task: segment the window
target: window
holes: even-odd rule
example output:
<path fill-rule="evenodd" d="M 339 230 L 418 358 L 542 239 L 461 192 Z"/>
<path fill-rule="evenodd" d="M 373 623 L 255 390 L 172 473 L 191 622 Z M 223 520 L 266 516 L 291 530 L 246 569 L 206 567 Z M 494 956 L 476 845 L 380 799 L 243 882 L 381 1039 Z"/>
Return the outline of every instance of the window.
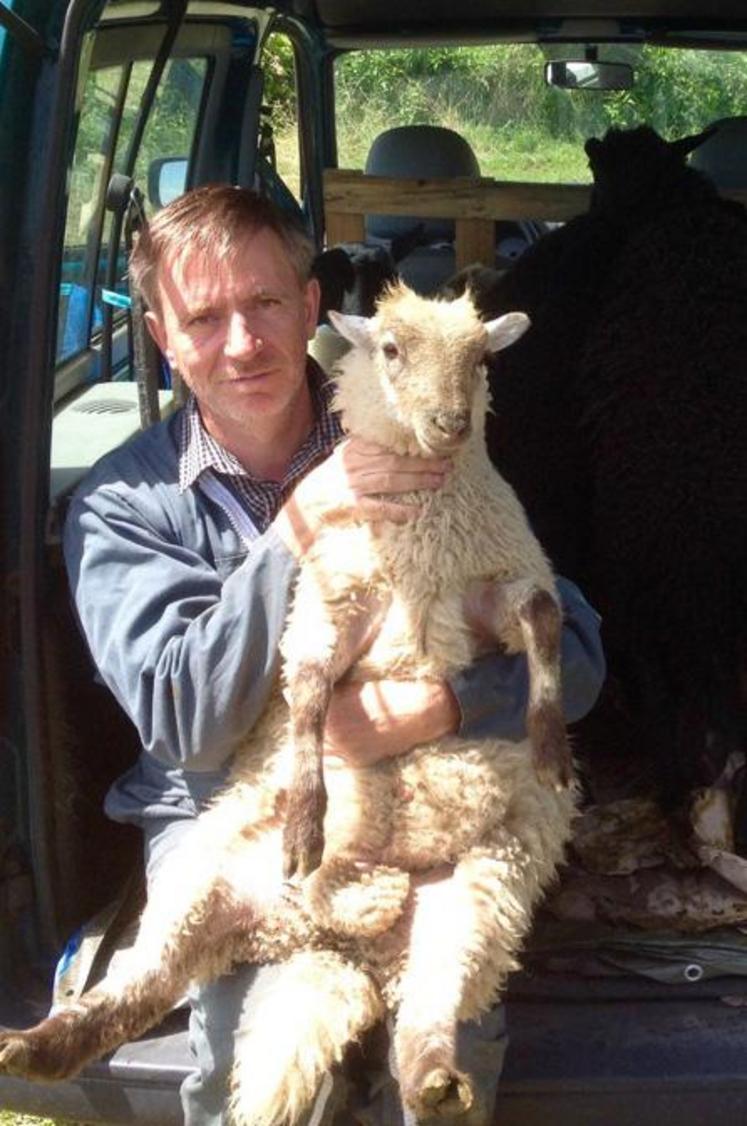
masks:
<path fill-rule="evenodd" d="M 207 67 L 205 59 L 177 59 L 167 63 L 145 130 L 133 173 L 134 181 L 145 197 L 146 212 L 151 214 L 161 205 L 183 193 L 186 187 L 189 161 L 198 120 Z M 113 172 L 126 173 L 126 162 L 143 95 L 151 70 L 151 61 L 138 61 L 132 65 L 113 165 Z M 108 209 L 105 213 L 101 243 L 98 277 L 102 283 L 106 276 L 113 215 Z M 128 292 L 124 247 L 120 241 L 115 278 L 111 290 L 125 296 Z M 156 172 L 156 180 L 162 188 L 171 172 L 171 192 L 151 195 L 151 172 Z"/>
<path fill-rule="evenodd" d="M 66 225 L 57 340 L 57 363 L 67 360 L 87 348 L 102 320 L 102 288 L 106 288 L 113 214 L 104 209 L 104 198 L 111 171 L 125 172 L 130 145 L 152 64 L 151 60 L 90 71 L 84 94 L 73 166 Z M 177 166 L 180 177 L 175 186 L 175 195 L 184 189 L 207 73 L 206 59 L 171 59 L 166 68 L 147 124 L 134 169 L 135 182 L 147 196 L 148 176 L 154 161 L 170 157 L 169 168 Z M 126 264 L 122 242 L 113 251 L 117 256 L 111 291 L 127 296 Z M 88 378 L 95 378 L 96 370 L 92 367 Z"/>
<path fill-rule="evenodd" d="M 548 59 L 584 59 L 585 45 L 563 44 L 542 47 L 527 43 L 466 47 L 442 47 L 357 51 L 341 55 L 335 63 L 336 127 L 340 168 L 362 169 L 375 136 L 393 126 L 431 123 L 451 128 L 463 136 L 475 152 L 483 175 L 509 181 L 587 183 L 592 179 L 582 143 L 590 136 L 601 136 L 611 127 L 629 128 L 645 122 L 669 139 L 698 131 L 717 118 L 742 114 L 747 100 L 747 57 L 744 53 L 617 44 L 599 45 L 599 59 L 631 63 L 635 79 L 631 89 L 602 91 L 560 89 L 545 84 L 544 67 Z"/>
<path fill-rule="evenodd" d="M 260 179 L 264 178 L 267 191 L 282 207 L 284 191 L 289 191 L 296 202 L 301 201 L 303 193 L 299 132 L 296 65 L 293 46 L 287 35 L 276 32 L 268 36 L 262 58 L 264 72 L 263 121 L 259 142 L 258 167 Z M 268 174 L 268 166 L 277 175 Z"/>
<path fill-rule="evenodd" d="M 119 66 L 90 72 L 84 92 L 78 135 L 71 175 L 64 243 L 57 340 L 57 362 L 62 361 L 87 347 L 91 328 L 101 320 L 100 308 L 93 309 L 94 276 L 98 257 L 98 235 L 108 159 L 114 140 L 117 121 L 117 109 L 126 77 L 124 66 Z"/>

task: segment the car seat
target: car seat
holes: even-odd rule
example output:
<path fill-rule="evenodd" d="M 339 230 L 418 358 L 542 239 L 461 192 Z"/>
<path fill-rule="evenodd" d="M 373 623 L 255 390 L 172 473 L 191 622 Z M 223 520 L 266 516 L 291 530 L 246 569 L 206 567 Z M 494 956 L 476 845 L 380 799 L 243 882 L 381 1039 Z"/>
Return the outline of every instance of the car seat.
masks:
<path fill-rule="evenodd" d="M 366 174 L 400 178 L 414 177 L 437 178 L 466 177 L 479 178 L 480 170 L 476 156 L 467 141 L 452 129 L 431 125 L 414 125 L 388 129 L 376 138 L 369 152 L 364 169 Z M 387 242 L 415 233 L 419 245 L 399 261 L 398 269 L 401 276 L 411 287 L 424 294 L 432 293 L 455 272 L 455 224 L 453 219 L 421 218 L 414 216 L 371 215 L 366 217 L 366 240 Z"/>
<path fill-rule="evenodd" d="M 372 144 L 364 167 L 365 174 L 399 178 L 480 177 L 481 173 L 476 155 L 463 137 L 449 128 L 432 125 L 411 125 L 391 128 L 379 135 Z M 419 245 L 398 261 L 398 271 L 405 282 L 424 295 L 431 295 L 456 272 L 454 219 L 422 218 L 414 216 L 370 215 L 366 219 L 366 241 L 391 244 L 392 240 L 412 237 Z M 544 225 L 516 221 L 496 223 L 496 256 L 500 260 L 517 257 L 544 232 Z"/>
<path fill-rule="evenodd" d="M 711 123 L 717 131 L 693 151 L 690 161 L 691 166 L 707 174 L 719 189 L 737 189 L 747 187 L 747 115 L 723 118 Z"/>

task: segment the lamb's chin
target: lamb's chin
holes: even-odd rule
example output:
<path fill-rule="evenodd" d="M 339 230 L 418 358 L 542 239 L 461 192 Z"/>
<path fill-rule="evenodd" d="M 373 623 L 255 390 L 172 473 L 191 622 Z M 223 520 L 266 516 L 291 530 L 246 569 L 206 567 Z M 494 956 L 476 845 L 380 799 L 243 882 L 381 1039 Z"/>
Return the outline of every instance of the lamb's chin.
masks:
<path fill-rule="evenodd" d="M 450 440 L 445 438 L 439 439 L 432 435 L 418 432 L 415 437 L 418 448 L 416 452 L 421 456 L 432 458 L 448 457 L 458 452 L 465 444 L 465 438 L 462 437 Z"/>

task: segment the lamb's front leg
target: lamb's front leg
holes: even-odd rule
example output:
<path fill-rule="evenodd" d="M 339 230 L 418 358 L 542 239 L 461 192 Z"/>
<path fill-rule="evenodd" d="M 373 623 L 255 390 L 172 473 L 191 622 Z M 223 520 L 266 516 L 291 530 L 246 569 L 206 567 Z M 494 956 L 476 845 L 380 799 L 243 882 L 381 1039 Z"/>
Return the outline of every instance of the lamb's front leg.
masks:
<path fill-rule="evenodd" d="M 507 645 L 509 651 L 526 651 L 528 665 L 529 695 L 526 721 L 537 775 L 543 784 L 558 789 L 569 788 L 573 780 L 573 761 L 564 718 L 560 662 L 562 630 L 562 609 L 553 594 L 532 580 L 518 580 L 511 582 L 484 583 L 473 601 L 474 605 L 468 619 L 473 627 Z"/>
<path fill-rule="evenodd" d="M 324 726 L 333 687 L 371 641 L 380 621 L 381 601 L 374 595 L 343 599 L 334 604 L 326 603 L 312 577 L 302 575 L 297 588 L 293 611 L 281 645 L 284 661 L 285 695 L 289 706 L 291 736 L 293 747 L 293 773 L 288 795 L 283 845 L 285 878 L 308 875 L 320 865 L 324 848 L 324 820 L 327 799 L 323 770 L 323 742 Z"/>
<path fill-rule="evenodd" d="M 434 876 L 417 888 L 406 967 L 400 982 L 395 1044 L 403 1100 L 419 1117 L 469 1115 L 470 1126 L 491 1122 L 492 1108 L 478 1106 L 471 1077 L 460 1068 L 456 1050 L 458 1022 L 477 1018 L 497 1002 L 509 973 L 517 968 L 516 956 L 529 929 L 535 904 L 561 857 L 564 836 L 545 832 L 543 826 L 532 840 L 539 853 L 536 857 L 519 838 L 505 831 L 488 847 L 472 849 L 458 864 L 452 875 Z M 561 819 L 566 829 L 570 819 L 571 799 Z"/>

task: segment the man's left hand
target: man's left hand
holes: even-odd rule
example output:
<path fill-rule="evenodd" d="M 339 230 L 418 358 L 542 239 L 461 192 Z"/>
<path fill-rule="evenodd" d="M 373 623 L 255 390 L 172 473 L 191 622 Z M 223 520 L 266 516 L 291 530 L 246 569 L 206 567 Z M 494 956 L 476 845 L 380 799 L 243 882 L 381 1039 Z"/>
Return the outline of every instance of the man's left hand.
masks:
<path fill-rule="evenodd" d="M 324 750 L 329 766 L 336 760 L 351 766 L 369 766 L 383 759 L 406 753 L 415 746 L 457 731 L 461 720 L 460 711 L 453 692 L 444 681 L 382 680 L 337 685 L 333 693 L 325 725 Z"/>

